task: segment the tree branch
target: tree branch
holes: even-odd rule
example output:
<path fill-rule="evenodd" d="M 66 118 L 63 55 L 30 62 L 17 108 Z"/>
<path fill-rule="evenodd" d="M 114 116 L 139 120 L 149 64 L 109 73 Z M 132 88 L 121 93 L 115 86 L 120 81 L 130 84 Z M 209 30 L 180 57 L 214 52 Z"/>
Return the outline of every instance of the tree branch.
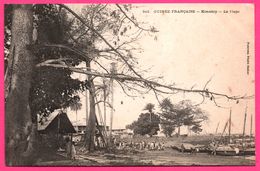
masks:
<path fill-rule="evenodd" d="M 124 15 L 127 19 L 131 22 L 138 28 L 144 31 L 153 32 L 159 32 L 154 28 L 146 29 L 139 26 L 139 24 L 132 20 L 125 12 L 118 4 L 115 4 Z"/>
<path fill-rule="evenodd" d="M 31 48 L 34 50 L 38 50 L 42 48 L 46 48 L 50 47 L 57 48 L 62 48 L 67 50 L 76 54 L 80 57 L 81 57 L 82 60 L 87 61 L 85 60 L 90 60 L 91 58 L 89 56 L 85 55 L 85 53 L 80 50 L 79 50 L 75 48 L 60 44 L 44 44 L 40 45 L 32 45 L 28 47 Z"/>
<path fill-rule="evenodd" d="M 215 96 L 224 97 L 231 100 L 246 99 L 251 99 L 255 96 L 229 96 L 225 94 L 215 92 L 207 90 L 201 89 L 203 90 L 197 89 L 190 89 L 180 88 L 163 84 L 161 84 L 158 82 L 149 80 L 142 78 L 117 73 L 111 74 L 107 73 L 103 73 L 87 71 L 74 67 L 61 65 L 57 64 L 51 64 L 42 63 L 35 65 L 38 67 L 54 67 L 59 68 L 68 69 L 74 72 L 84 74 L 91 75 L 96 77 L 107 78 L 112 78 L 118 81 L 122 82 L 126 81 L 137 82 L 141 83 L 145 86 L 152 89 L 155 93 L 156 95 L 159 89 L 157 88 L 162 88 L 170 90 L 174 93 L 177 91 L 179 92 L 190 93 L 201 93 L 202 96 L 209 96 L 215 98 Z"/>
<path fill-rule="evenodd" d="M 68 11 L 74 16 L 87 27 L 94 33 L 104 41 L 106 45 L 110 47 L 114 52 L 116 52 L 117 56 L 118 54 L 119 56 L 126 64 L 132 72 L 140 78 L 142 78 L 141 75 L 136 72 L 131 64 L 128 63 L 128 62 L 123 55 L 108 42 L 103 36 L 92 27 L 88 25 L 88 23 L 84 21 L 81 17 L 68 7 L 67 6 L 63 4 L 59 4 L 60 6 Z"/>

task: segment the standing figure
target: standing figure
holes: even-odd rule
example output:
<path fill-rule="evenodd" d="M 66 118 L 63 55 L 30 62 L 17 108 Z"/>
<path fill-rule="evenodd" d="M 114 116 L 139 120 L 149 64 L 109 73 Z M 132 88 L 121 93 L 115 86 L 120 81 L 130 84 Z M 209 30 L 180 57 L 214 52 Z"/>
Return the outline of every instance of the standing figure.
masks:
<path fill-rule="evenodd" d="M 75 160 L 76 159 L 76 155 L 75 142 L 72 142 L 71 147 L 71 160 Z"/>
<path fill-rule="evenodd" d="M 65 141 L 66 143 L 66 152 L 67 158 L 71 158 L 71 142 L 69 137 L 66 137 Z"/>

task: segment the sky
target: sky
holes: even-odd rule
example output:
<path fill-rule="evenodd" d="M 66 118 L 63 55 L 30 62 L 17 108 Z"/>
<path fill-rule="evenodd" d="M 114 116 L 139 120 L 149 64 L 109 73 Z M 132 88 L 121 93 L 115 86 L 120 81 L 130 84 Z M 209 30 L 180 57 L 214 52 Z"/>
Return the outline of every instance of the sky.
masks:
<path fill-rule="evenodd" d="M 153 26 L 159 31 L 156 35 L 156 41 L 153 36 L 145 33 L 138 42 L 143 51 L 140 53 L 133 54 L 138 58 L 139 66 L 146 68 L 151 68 L 146 76 L 163 76 L 163 82 L 168 83 L 174 82 L 177 87 L 190 89 L 194 84 L 196 89 L 202 89 L 208 80 L 212 78 L 207 87 L 209 90 L 229 95 L 254 95 L 254 87 L 255 83 L 254 68 L 254 6 L 251 4 L 134 4 L 131 12 L 133 13 L 138 21 L 145 22 L 142 27 Z M 206 100 L 200 107 L 208 113 L 209 118 L 208 122 L 203 123 L 203 133 L 214 133 L 219 122 L 219 128 L 218 133 L 222 131 L 226 122 L 229 118 L 230 108 L 232 108 L 232 133 L 242 133 L 246 105 L 247 107 L 247 117 L 246 132 L 249 133 L 250 127 L 250 118 L 252 114 L 254 124 L 255 107 L 254 100 L 241 100 L 237 105 L 236 101 L 229 101 L 225 98 L 217 99 L 219 105 L 226 107 L 226 108 L 217 107 L 212 101 Z M 154 95 L 149 93 L 144 96 L 136 98 L 131 98 L 125 95 L 117 84 L 114 87 L 114 109 L 113 128 L 122 128 L 136 120 L 147 103 L 154 103 L 158 110 L 158 103 Z M 170 98 L 174 104 L 182 100 L 189 99 L 196 104 L 201 102 L 202 98 L 197 94 L 178 93 L 170 96 L 163 96 Z M 80 94 L 83 105 L 82 109 L 78 113 L 77 122 L 85 124 L 86 112 L 84 93 Z M 157 13 L 161 10 L 195 10 L 195 13 Z M 75 123 L 76 119 L 75 112 L 69 111 L 69 117 Z M 82 5 L 70 5 L 71 8 L 79 12 Z M 217 13 L 202 13 L 202 10 L 213 11 L 217 10 Z M 80 79 L 84 79 L 85 75 L 77 75 Z M 107 118 L 110 117 L 108 112 Z M 228 12 L 224 14 L 224 10 Z"/>

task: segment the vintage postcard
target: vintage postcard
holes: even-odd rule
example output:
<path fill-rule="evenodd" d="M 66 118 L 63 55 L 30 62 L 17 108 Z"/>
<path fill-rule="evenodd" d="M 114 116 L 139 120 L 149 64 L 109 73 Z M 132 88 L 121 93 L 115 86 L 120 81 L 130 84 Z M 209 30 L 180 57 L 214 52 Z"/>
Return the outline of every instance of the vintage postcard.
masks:
<path fill-rule="evenodd" d="M 5 166 L 12 166 L 252 166 L 256 166 L 255 151 L 255 41 L 255 5 L 248 3 L 177 3 L 171 3 L 95 4 L 85 4 L 4 4 L 4 83 L 5 113 Z"/>

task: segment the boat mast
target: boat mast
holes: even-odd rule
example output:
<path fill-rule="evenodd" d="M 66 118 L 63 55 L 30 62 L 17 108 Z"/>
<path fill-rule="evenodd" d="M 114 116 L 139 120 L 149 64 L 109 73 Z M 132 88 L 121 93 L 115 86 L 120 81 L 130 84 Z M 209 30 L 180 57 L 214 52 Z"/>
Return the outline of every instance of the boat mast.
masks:
<path fill-rule="evenodd" d="M 229 123 L 229 143 L 231 143 L 231 118 L 232 108 L 230 108 L 230 112 Z"/>
<path fill-rule="evenodd" d="M 252 113 L 251 115 L 250 128 L 250 138 L 252 139 L 253 138 L 252 129 Z"/>
<path fill-rule="evenodd" d="M 247 112 L 247 104 L 246 106 L 244 118 L 243 132 L 242 144 L 243 152 L 245 149 L 245 144 L 244 146 L 245 138 L 245 128 L 246 124 Z"/>
<path fill-rule="evenodd" d="M 229 121 L 228 120 L 225 124 L 223 131 L 221 135 L 222 138 L 225 132 Z"/>
<path fill-rule="evenodd" d="M 217 134 L 220 122 L 218 122 L 215 133 L 215 136 Z"/>

